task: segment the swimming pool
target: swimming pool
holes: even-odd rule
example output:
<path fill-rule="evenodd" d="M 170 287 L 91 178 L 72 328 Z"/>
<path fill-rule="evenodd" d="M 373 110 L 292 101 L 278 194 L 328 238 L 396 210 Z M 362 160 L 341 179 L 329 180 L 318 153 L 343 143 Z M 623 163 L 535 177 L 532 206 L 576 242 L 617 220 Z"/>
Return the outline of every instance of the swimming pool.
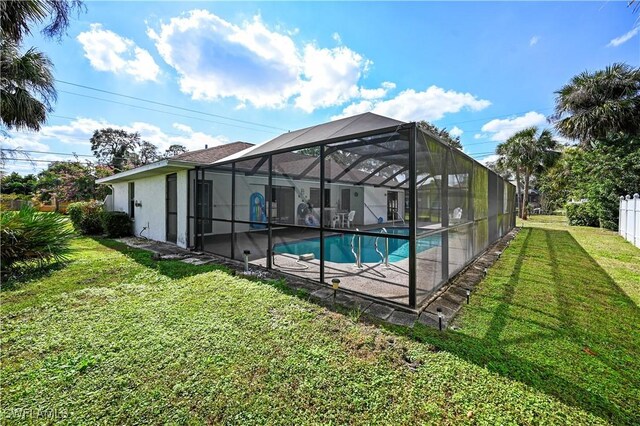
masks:
<path fill-rule="evenodd" d="M 351 245 L 354 235 L 343 234 L 329 236 L 324 239 L 325 253 L 325 261 L 337 263 L 355 263 L 355 259 L 351 249 Z M 276 244 L 274 250 L 276 254 L 292 254 L 296 255 L 313 254 L 316 259 L 320 259 L 320 238 L 314 238 L 298 241 Z M 362 263 L 378 263 L 382 261 L 380 254 L 376 251 L 375 244 L 376 237 L 356 235 L 353 241 L 356 252 L 358 245 L 358 238 L 361 238 L 362 247 L 361 256 Z M 388 238 L 389 262 L 398 262 L 409 257 L 409 241 L 395 238 Z M 440 245 L 440 235 L 424 238 L 417 241 L 417 251 L 421 252 Z M 408 235 L 409 228 L 386 228 L 388 235 Z M 385 238 L 378 238 L 378 250 L 384 255 L 386 251 Z M 369 230 L 367 232 L 381 232 L 382 228 Z"/>

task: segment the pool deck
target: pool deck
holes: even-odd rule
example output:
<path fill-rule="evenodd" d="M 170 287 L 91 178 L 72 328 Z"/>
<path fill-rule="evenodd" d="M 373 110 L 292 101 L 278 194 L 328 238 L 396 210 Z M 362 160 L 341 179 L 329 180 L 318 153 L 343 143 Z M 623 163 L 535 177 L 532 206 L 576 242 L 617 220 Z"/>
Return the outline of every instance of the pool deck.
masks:
<path fill-rule="evenodd" d="M 342 263 L 325 261 L 324 283 L 331 284 L 332 278 L 340 279 L 340 287 L 359 294 L 401 305 L 409 306 L 409 260 L 405 258 L 395 262 L 390 262 L 388 267 L 381 263 L 363 263 L 359 269 L 354 262 Z M 418 274 L 416 298 L 418 307 L 432 295 L 443 282 L 441 259 L 441 248 L 437 246 L 419 252 L 416 259 Z M 254 230 L 235 234 L 234 260 L 242 261 L 244 250 L 250 250 L 249 263 L 266 269 L 268 250 L 268 234 L 266 230 Z M 316 258 L 302 261 L 298 254 L 276 253 L 272 259 L 274 263 L 273 269 L 305 279 L 320 282 L 320 260 Z M 448 238 L 449 250 L 449 271 L 457 271 L 464 266 L 470 242 L 462 234 L 450 233 Z M 285 243 L 290 244 L 305 240 L 319 240 L 319 231 L 315 229 L 275 228 L 272 231 L 272 243 L 276 245 Z M 206 252 L 231 258 L 231 234 L 206 236 L 204 240 L 204 248 Z M 324 233 L 328 237 L 342 234 L 337 231 Z M 380 229 L 379 225 L 366 229 Z"/>

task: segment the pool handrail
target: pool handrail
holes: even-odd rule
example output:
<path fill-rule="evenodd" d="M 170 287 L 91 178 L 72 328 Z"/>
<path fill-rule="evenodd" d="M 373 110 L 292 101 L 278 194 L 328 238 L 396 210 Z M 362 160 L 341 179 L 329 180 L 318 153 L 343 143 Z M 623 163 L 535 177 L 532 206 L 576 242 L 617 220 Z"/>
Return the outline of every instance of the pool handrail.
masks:
<path fill-rule="evenodd" d="M 352 237 L 350 245 L 351 245 L 351 251 L 355 258 L 356 264 L 357 269 L 362 269 L 361 256 L 362 247 L 361 240 L 361 236 L 359 235 L 353 234 Z M 357 235 L 358 239 L 358 253 L 355 252 L 354 245 L 354 241 Z M 356 231 L 359 231 L 359 228 L 355 228 Z"/>
<path fill-rule="evenodd" d="M 378 248 L 378 241 L 380 237 L 376 237 L 374 241 L 374 247 L 376 252 L 380 255 L 381 259 L 381 260 L 380 264 L 384 263 L 385 267 L 385 268 L 389 268 L 389 253 L 388 238 L 385 238 L 385 246 L 386 256 L 382 254 L 382 253 Z M 380 232 L 381 233 L 388 234 L 388 231 L 383 227 Z"/>

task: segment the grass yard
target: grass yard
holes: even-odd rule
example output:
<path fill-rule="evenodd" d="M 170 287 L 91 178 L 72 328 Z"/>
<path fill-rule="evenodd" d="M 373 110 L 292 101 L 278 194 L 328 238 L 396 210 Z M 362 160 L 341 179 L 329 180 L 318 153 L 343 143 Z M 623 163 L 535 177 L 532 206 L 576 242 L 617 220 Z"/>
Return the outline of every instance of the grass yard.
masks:
<path fill-rule="evenodd" d="M 71 264 L 23 282 L 4 283 L 1 295 L 1 423 L 18 424 L 52 420 L 66 424 L 219 423 L 242 424 L 376 423 L 489 424 L 631 424 L 640 422 L 637 408 L 640 404 L 640 309 L 640 251 L 612 233 L 588 228 L 569 229 L 560 222 L 540 217 L 529 222 L 477 290 L 457 321 L 458 330 L 441 333 L 428 329 L 379 328 L 359 322 L 357 311 L 347 316 L 333 313 L 286 292 L 279 283 L 261 283 L 238 278 L 214 266 L 194 266 L 172 261 L 155 262 L 147 252 L 127 248 L 111 240 L 76 239 Z"/>

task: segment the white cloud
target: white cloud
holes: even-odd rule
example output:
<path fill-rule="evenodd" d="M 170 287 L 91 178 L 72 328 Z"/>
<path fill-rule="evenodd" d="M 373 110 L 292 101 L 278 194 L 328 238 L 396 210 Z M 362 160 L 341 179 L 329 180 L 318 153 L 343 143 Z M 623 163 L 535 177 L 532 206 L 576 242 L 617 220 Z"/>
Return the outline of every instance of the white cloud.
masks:
<path fill-rule="evenodd" d="M 380 99 L 385 97 L 389 91 L 395 89 L 396 86 L 395 83 L 389 82 L 383 82 L 380 88 L 372 89 L 366 89 L 361 87 L 359 95 L 363 99 Z"/>
<path fill-rule="evenodd" d="M 340 34 L 336 32 L 335 31 L 332 35 L 333 40 L 340 44 L 342 43 L 342 40 Z"/>
<path fill-rule="evenodd" d="M 499 155 L 495 154 L 492 154 L 490 155 L 478 160 L 481 164 L 485 165 L 485 166 L 490 163 L 494 163 L 499 159 Z"/>
<path fill-rule="evenodd" d="M 626 33 L 618 37 L 611 40 L 607 45 L 607 47 L 616 47 L 626 42 L 635 36 L 640 32 L 640 25 L 637 26 Z"/>
<path fill-rule="evenodd" d="M 462 135 L 464 132 L 464 131 L 456 126 L 454 126 L 449 132 L 450 135 L 454 137 L 458 137 Z"/>
<path fill-rule="evenodd" d="M 43 126 L 40 132 L 12 132 L 10 138 L 2 138 L 2 148 L 20 148 L 25 150 L 50 151 L 50 144 L 57 142 L 64 142 L 67 147 L 59 150 L 70 153 L 90 154 L 89 141 L 95 130 L 109 127 L 124 130 L 128 132 L 138 132 L 143 140 L 150 142 L 158 147 L 159 151 L 163 152 L 172 144 L 184 145 L 188 150 L 202 149 L 207 145 L 211 147 L 230 142 L 228 138 L 221 135 L 215 136 L 193 130 L 190 126 L 175 122 L 172 127 L 179 133 L 167 133 L 157 126 L 144 122 L 134 122 L 125 125 L 121 125 L 102 120 L 79 117 L 65 125 Z M 31 158 L 39 160 L 72 160 L 73 156 L 59 156 L 53 159 L 52 154 L 32 153 Z M 25 173 L 31 173 L 33 166 L 25 167 L 23 162 L 17 163 L 8 162 L 6 166 L 8 170 L 12 171 L 22 164 L 22 169 L 29 170 Z M 46 163 L 35 163 L 40 170 L 47 167 Z M 80 157 L 80 159 L 92 159 L 89 157 Z"/>
<path fill-rule="evenodd" d="M 268 28 L 258 16 L 239 25 L 235 25 L 205 10 L 193 10 L 160 25 L 158 30 L 149 29 L 148 34 L 154 42 L 162 58 L 178 72 L 181 91 L 197 100 L 217 100 L 223 98 L 236 98 L 242 107 L 249 103 L 256 107 L 282 108 L 293 98 L 295 106 L 310 113 L 318 108 L 340 105 L 360 95 L 359 80 L 371 63 L 361 55 L 342 45 L 334 48 L 321 48 L 312 43 L 298 45 L 292 38 L 292 33 L 274 31 Z"/>
<path fill-rule="evenodd" d="M 342 104 L 359 95 L 359 89 L 357 85 L 363 71 L 367 68 L 369 63 L 362 56 L 343 46 L 331 49 L 324 48 L 320 49 L 312 45 L 307 45 L 304 50 L 303 78 L 299 85 L 299 95 L 295 100 L 295 106 L 307 112 L 312 112 L 317 108 L 328 107 Z"/>
<path fill-rule="evenodd" d="M 440 119 L 447 113 L 456 113 L 464 109 L 478 111 L 486 108 L 492 104 L 487 100 L 480 99 L 469 93 L 464 93 L 443 89 L 434 85 L 423 91 L 417 92 L 412 89 L 404 90 L 395 97 L 387 100 L 366 100 L 353 103 L 344 108 L 341 114 L 331 118 L 336 119 L 369 111 L 404 121 L 414 121 L 421 120 L 434 121 Z"/>
<path fill-rule="evenodd" d="M 158 66 L 148 51 L 139 47 L 131 40 L 120 36 L 112 31 L 103 29 L 100 23 L 95 23 L 90 25 L 90 30 L 79 34 L 76 39 L 82 44 L 86 58 L 90 61 L 91 66 L 98 71 L 106 71 L 118 74 L 124 73 L 131 75 L 138 81 L 157 81 L 160 71 Z"/>
<path fill-rule="evenodd" d="M 30 136 L 38 133 L 28 133 L 26 132 L 23 134 L 12 135 L 12 137 L 3 137 L 0 141 L 0 147 L 3 149 L 17 150 L 15 149 L 23 150 L 46 151 L 50 150 L 48 146 L 34 139 Z"/>
<path fill-rule="evenodd" d="M 532 36 L 530 40 L 529 41 L 529 46 L 533 46 L 537 44 L 540 38 L 539 36 Z"/>
<path fill-rule="evenodd" d="M 474 134 L 474 139 L 482 139 L 487 137 L 487 135 L 485 134 L 479 133 Z"/>
<path fill-rule="evenodd" d="M 504 141 L 518 131 L 533 126 L 542 126 L 546 124 L 546 118 L 544 115 L 534 111 L 530 111 L 522 116 L 504 119 L 493 119 L 481 127 L 482 132 L 489 134 L 491 140 L 496 141 Z"/>

